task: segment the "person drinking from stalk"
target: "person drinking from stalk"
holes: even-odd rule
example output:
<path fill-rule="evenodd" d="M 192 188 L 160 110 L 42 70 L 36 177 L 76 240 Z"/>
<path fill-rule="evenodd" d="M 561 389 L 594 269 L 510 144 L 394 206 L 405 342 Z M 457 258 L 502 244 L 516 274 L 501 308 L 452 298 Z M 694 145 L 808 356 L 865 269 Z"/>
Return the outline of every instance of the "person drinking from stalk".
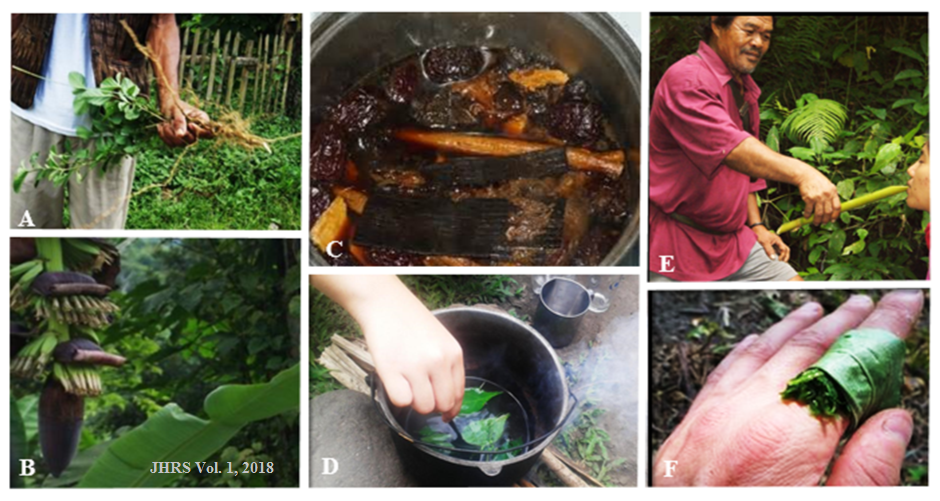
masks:
<path fill-rule="evenodd" d="M 835 185 L 813 167 L 799 160 L 776 153 L 759 140 L 760 113 L 758 101 L 761 92 L 751 76 L 769 48 L 774 27 L 774 16 L 710 16 L 706 21 L 698 51 L 671 65 L 657 86 L 651 106 L 649 131 L 650 207 L 649 268 L 651 281 L 743 281 L 802 280 L 788 263 L 790 249 L 761 220 L 756 192 L 766 188 L 766 179 L 797 185 L 805 204 L 804 215 L 820 225 L 837 219 L 841 207 Z"/>

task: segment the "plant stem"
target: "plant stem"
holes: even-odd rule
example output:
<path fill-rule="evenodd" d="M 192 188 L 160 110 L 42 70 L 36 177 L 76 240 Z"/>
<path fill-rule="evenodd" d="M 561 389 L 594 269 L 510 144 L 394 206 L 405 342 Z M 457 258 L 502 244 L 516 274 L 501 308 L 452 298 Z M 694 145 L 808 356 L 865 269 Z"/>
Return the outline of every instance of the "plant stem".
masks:
<path fill-rule="evenodd" d="M 61 239 L 57 238 L 35 238 L 37 252 L 37 256 L 45 262 L 45 272 L 58 272 L 65 271 L 64 259 Z M 50 316 L 47 320 L 48 329 L 55 334 L 60 343 L 70 339 L 68 325 L 58 321 Z"/>
<path fill-rule="evenodd" d="M 841 209 L 842 212 L 849 211 L 864 205 L 868 203 L 876 201 L 904 192 L 908 190 L 908 186 L 891 186 L 856 198 L 843 203 Z M 787 222 L 778 228 L 776 234 L 782 234 L 796 229 L 811 222 L 813 218 L 803 218 Z"/>

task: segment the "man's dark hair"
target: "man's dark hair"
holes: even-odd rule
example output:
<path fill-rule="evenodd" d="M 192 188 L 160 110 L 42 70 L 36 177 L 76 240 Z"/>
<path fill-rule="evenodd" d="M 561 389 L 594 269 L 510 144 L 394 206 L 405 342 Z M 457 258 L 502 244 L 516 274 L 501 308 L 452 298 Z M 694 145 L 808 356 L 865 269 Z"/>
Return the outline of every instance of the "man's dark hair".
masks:
<path fill-rule="evenodd" d="M 713 34 L 712 27 L 712 23 L 722 28 L 726 28 L 729 27 L 734 18 L 739 16 L 717 16 L 713 23 L 712 16 L 706 16 L 703 23 L 699 28 L 699 34 L 706 43 L 709 43 Z M 773 24 L 776 25 L 776 16 L 771 16 Z"/>

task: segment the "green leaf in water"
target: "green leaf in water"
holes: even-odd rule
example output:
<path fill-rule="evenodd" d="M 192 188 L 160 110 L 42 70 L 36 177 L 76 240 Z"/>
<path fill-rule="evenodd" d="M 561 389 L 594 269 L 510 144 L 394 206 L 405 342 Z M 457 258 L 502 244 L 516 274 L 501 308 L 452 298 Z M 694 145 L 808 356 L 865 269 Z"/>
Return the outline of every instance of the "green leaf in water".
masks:
<path fill-rule="evenodd" d="M 466 388 L 461 408 L 460 415 L 466 415 L 481 411 L 488 401 L 497 396 L 502 394 L 502 392 L 488 392 L 476 387 L 472 387 L 470 388 Z"/>
<path fill-rule="evenodd" d="M 478 446 L 482 450 L 492 450 L 494 445 L 501 439 L 505 431 L 506 424 L 509 414 L 505 414 L 495 418 L 482 419 L 471 423 L 461 430 L 462 439 L 472 445 Z"/>
<path fill-rule="evenodd" d="M 453 437 L 449 434 L 434 431 L 431 427 L 426 425 L 419 432 L 420 440 L 427 443 L 442 446 L 452 446 Z"/>
<path fill-rule="evenodd" d="M 507 460 L 517 456 L 523 452 L 523 450 L 517 450 L 504 453 L 493 456 L 493 461 L 498 461 Z M 523 445 L 523 439 L 517 438 L 510 441 L 504 448 L 509 449 Z"/>

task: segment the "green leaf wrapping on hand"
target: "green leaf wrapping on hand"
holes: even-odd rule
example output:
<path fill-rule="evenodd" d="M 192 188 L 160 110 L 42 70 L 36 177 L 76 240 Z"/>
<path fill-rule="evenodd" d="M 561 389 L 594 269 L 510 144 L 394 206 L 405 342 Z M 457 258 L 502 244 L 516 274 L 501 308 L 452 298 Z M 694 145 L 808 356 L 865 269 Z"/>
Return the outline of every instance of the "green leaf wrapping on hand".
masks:
<path fill-rule="evenodd" d="M 468 443 L 479 447 L 483 450 L 490 450 L 502 437 L 505 431 L 506 424 L 509 414 L 505 414 L 495 418 L 482 419 L 471 423 L 461 430 L 462 438 Z"/>
<path fill-rule="evenodd" d="M 466 388 L 465 391 L 460 412 L 460 415 L 467 415 L 482 410 L 488 401 L 497 396 L 502 394 L 502 392 L 489 392 L 483 391 L 481 388 L 474 387 L 470 388 Z"/>
<path fill-rule="evenodd" d="M 850 418 L 852 427 L 857 427 L 867 418 L 881 410 L 897 406 L 900 402 L 905 346 L 904 342 L 892 333 L 878 329 L 856 329 L 842 335 L 818 361 L 789 382 L 787 388 L 781 393 L 783 400 L 793 400 L 808 405 L 814 416 L 829 417 L 840 415 Z"/>

